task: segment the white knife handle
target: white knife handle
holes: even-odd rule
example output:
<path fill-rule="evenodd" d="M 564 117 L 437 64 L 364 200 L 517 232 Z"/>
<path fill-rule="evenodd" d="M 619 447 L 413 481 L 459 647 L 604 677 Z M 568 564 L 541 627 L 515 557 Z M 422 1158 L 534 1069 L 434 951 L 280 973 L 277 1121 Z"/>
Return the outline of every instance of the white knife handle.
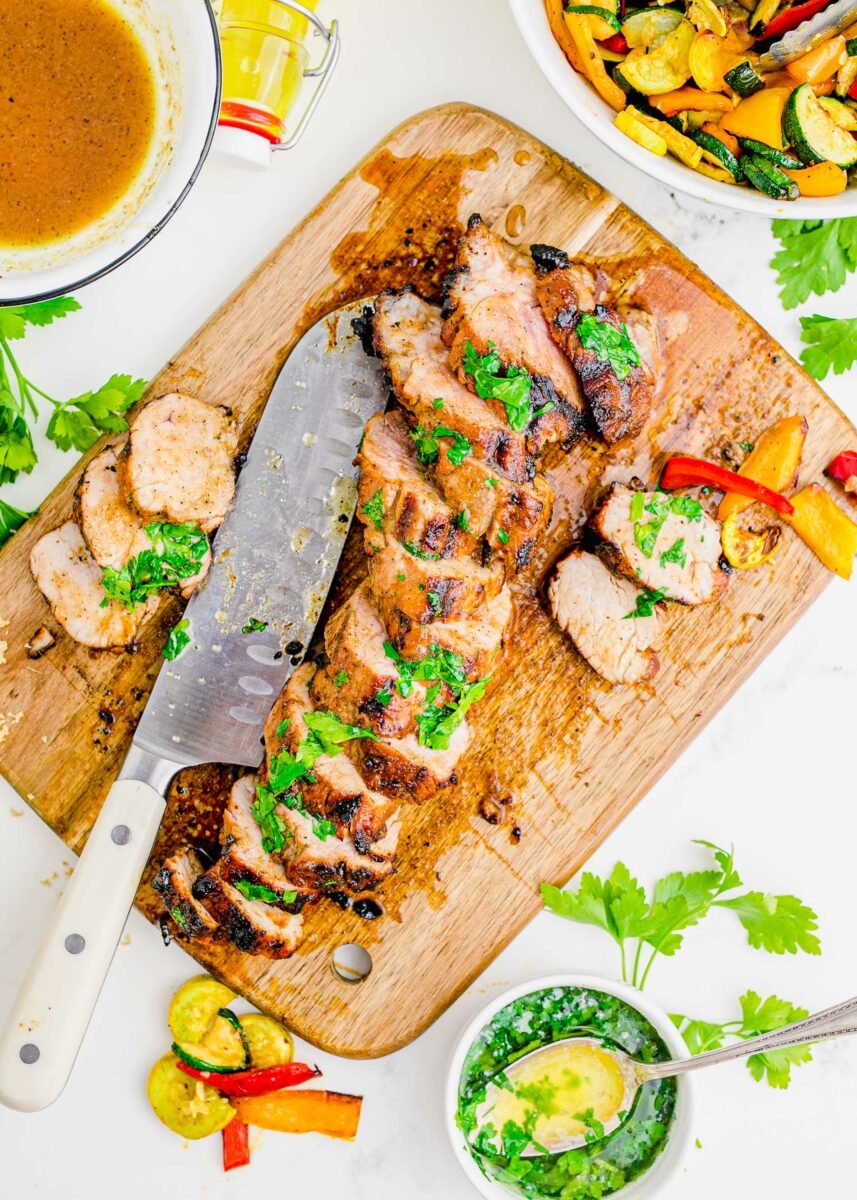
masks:
<path fill-rule="evenodd" d="M 22 1111 L 40 1111 L 58 1098 L 68 1079 L 120 937 L 163 814 L 165 802 L 160 793 L 148 783 L 127 779 L 114 783 L 91 832 L 85 848 L 52 917 L 48 932 L 22 985 L 0 1037 L 0 1103 Z"/>

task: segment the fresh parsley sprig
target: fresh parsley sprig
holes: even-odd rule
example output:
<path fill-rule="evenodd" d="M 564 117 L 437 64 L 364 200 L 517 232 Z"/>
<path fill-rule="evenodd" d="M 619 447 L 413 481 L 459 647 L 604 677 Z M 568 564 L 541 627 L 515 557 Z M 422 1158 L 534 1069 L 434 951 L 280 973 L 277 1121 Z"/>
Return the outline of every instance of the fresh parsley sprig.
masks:
<path fill-rule="evenodd" d="M 857 269 L 857 217 L 826 220 L 795 220 L 779 219 L 773 221 L 772 231 L 782 247 L 772 258 L 771 267 L 777 272 L 780 295 L 784 308 L 791 309 L 806 301 L 812 294 L 822 295 L 829 291 L 837 291 L 845 284 L 848 274 Z"/>
<path fill-rule="evenodd" d="M 831 370 L 836 374 L 843 374 L 857 363 L 857 318 L 832 318 L 816 314 L 800 318 L 802 342 L 806 345 L 800 356 L 803 366 L 813 378 L 822 381 Z"/>

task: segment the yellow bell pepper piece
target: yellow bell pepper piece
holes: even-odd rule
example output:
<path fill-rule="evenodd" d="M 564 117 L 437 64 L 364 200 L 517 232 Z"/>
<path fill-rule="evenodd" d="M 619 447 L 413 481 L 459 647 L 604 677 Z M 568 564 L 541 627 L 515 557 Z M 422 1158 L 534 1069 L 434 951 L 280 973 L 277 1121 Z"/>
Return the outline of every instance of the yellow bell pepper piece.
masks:
<path fill-rule="evenodd" d="M 759 436 L 753 449 L 737 472 L 777 492 L 787 492 L 797 483 L 797 473 L 808 428 L 806 421 L 801 415 L 779 419 Z M 751 499 L 731 492 L 723 497 L 718 510 L 718 519 L 724 523 L 731 515 L 744 511 L 755 502 Z"/>
<path fill-rule="evenodd" d="M 650 104 L 665 115 L 673 115 L 678 112 L 690 110 L 712 112 L 731 112 L 734 106 L 729 98 L 719 93 L 707 93 L 696 88 L 687 87 L 650 97 Z"/>
<path fill-rule="evenodd" d="M 737 569 L 745 570 L 760 566 L 772 558 L 779 544 L 781 537 L 781 530 L 779 526 L 770 526 L 762 533 L 756 533 L 739 527 L 737 523 L 737 514 L 732 514 L 723 524 L 721 530 L 721 543 L 724 555 L 731 566 Z"/>
<path fill-rule="evenodd" d="M 845 171 L 834 163 L 826 161 L 800 170 L 786 170 L 785 172 L 793 181 L 797 183 L 800 195 L 810 197 L 820 197 L 836 195 L 845 191 L 847 184 L 847 175 Z"/>
<path fill-rule="evenodd" d="M 661 137 L 665 141 L 670 152 L 687 165 L 695 169 L 701 160 L 702 152 L 701 148 L 694 142 L 675 129 L 666 122 L 643 113 L 630 105 L 627 110 L 636 120 Z"/>
<path fill-rule="evenodd" d="M 660 156 L 665 156 L 668 148 L 665 139 L 641 123 L 626 109 L 616 115 L 614 123 L 618 129 L 642 147 Z"/>
<path fill-rule="evenodd" d="M 565 13 L 565 21 L 583 65 L 582 70 L 602 98 L 617 111 L 621 111 L 626 106 L 626 95 L 613 81 L 607 73 L 588 24 L 585 14 L 573 13 Z"/>
<path fill-rule="evenodd" d="M 832 78 L 847 59 L 846 42 L 844 36 L 835 36 L 815 48 L 786 66 L 787 73 L 799 82 L 820 83 Z"/>
<path fill-rule="evenodd" d="M 784 108 L 792 89 L 787 87 L 780 88 L 767 88 L 744 99 L 729 113 L 725 114 L 720 124 L 723 129 L 736 135 L 754 139 L 779 150 L 784 150 L 782 134 L 782 117 Z"/>
<path fill-rule="evenodd" d="M 812 483 L 791 498 L 795 513 L 785 519 L 826 567 L 846 580 L 851 577 L 854 557 L 857 552 L 857 525 L 844 513 L 820 484 Z"/>
<path fill-rule="evenodd" d="M 583 64 L 565 20 L 564 5 L 564 0 L 545 0 L 548 19 L 552 34 L 571 65 L 578 73 L 585 74 Z"/>

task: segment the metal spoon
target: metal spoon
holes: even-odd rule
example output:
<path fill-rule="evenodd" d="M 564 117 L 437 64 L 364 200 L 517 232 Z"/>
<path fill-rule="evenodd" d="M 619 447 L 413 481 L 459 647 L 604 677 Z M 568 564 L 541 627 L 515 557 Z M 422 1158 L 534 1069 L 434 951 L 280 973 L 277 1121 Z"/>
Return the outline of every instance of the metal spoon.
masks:
<path fill-rule="evenodd" d="M 485 1114 L 502 1099 L 501 1090 L 508 1093 L 522 1077 L 532 1079 L 534 1065 L 547 1055 L 555 1056 L 559 1047 L 568 1046 L 596 1048 L 613 1059 L 624 1079 L 624 1093 L 615 1117 L 603 1123 L 604 1136 L 614 1131 L 631 1109 L 637 1090 L 646 1082 L 680 1075 L 709 1066 L 754 1054 L 850 1034 L 857 1033 L 857 996 L 790 1025 L 726 1047 L 687 1058 L 651 1063 L 643 1063 L 593 1037 L 568 1038 L 547 1044 L 517 1060 L 502 1072 L 503 1083 L 489 1082 L 480 1112 Z M 537 1145 L 531 1144 L 523 1152 L 524 1157 L 546 1153 L 558 1153 L 577 1148 L 592 1140 L 592 1130 L 575 1135 L 547 1132 L 536 1134 Z M 482 1122 L 477 1112 L 478 1125 Z"/>

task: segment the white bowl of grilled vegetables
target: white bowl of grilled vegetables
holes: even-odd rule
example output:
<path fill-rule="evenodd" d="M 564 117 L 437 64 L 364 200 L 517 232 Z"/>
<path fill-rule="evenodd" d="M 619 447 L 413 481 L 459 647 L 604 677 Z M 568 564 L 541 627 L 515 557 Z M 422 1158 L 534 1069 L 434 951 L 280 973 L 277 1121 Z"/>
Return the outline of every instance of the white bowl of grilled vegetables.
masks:
<path fill-rule="evenodd" d="M 728 0 L 678 0 L 669 4 L 632 0 L 509 0 L 513 15 L 532 54 L 552 86 L 583 123 L 620 156 L 667 185 L 729 208 L 797 219 L 857 215 L 857 0 Z"/>

